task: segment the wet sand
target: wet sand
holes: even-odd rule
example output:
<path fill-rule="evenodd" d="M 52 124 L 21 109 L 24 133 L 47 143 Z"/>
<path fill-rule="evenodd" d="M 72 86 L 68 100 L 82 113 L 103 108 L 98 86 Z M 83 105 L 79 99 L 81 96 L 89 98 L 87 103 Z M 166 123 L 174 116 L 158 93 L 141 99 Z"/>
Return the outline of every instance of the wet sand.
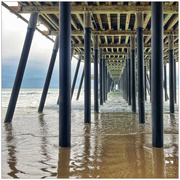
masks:
<path fill-rule="evenodd" d="M 76 105 L 72 107 L 72 129 L 71 148 L 58 148 L 58 108 L 46 108 L 43 115 L 37 114 L 37 108 L 17 108 L 12 124 L 4 124 L 2 121 L 2 178 L 178 178 L 178 111 L 173 115 L 168 112 L 164 111 L 164 148 L 153 148 L 151 145 L 151 111 L 146 111 L 146 124 L 138 124 L 138 115 L 130 112 L 108 112 L 100 107 L 101 112 L 97 114 L 92 111 L 91 118 L 92 124 L 84 124 L 84 111 L 80 108 L 76 109 Z M 108 96 L 109 99 L 104 107 L 113 106 L 113 102 L 116 103 L 117 96 L 114 96 L 111 92 Z M 2 108 L 2 119 L 4 119 L 6 108 Z M 121 102 L 129 108 L 123 99 L 119 96 Z"/>

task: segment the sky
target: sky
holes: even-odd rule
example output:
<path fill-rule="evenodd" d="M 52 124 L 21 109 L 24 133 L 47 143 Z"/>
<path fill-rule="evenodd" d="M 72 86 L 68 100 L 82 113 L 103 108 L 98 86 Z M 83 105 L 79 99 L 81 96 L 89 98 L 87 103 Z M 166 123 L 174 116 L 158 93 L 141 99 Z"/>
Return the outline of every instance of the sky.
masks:
<path fill-rule="evenodd" d="M 20 57 L 22 50 L 27 29 L 27 23 L 26 23 L 10 12 L 2 6 L 1 17 L 1 66 L 2 64 L 1 73 L 2 77 L 1 78 L 2 88 L 12 88 L 16 73 Z M 24 75 L 22 84 L 21 88 L 43 88 L 44 83 L 50 60 L 53 47 L 53 43 L 45 37 L 41 35 L 38 31 L 35 31 L 30 51 Z M 54 68 L 53 74 L 51 79 L 50 88 L 59 88 L 59 55 L 57 54 L 56 62 Z M 77 63 L 77 61 L 74 57 L 71 62 L 71 81 L 73 81 L 75 70 Z M 81 63 L 75 88 L 78 88 L 84 64 L 82 61 Z M 169 88 L 169 66 L 167 63 L 167 84 Z M 12 6 L 17 5 L 17 2 L 4 2 L 7 4 Z M 31 14 L 23 14 L 23 18 L 24 16 L 28 21 Z M 43 25 L 37 26 L 42 30 L 48 30 Z M 178 76 L 178 65 L 180 63 L 176 63 L 176 71 Z M 93 64 L 91 64 L 91 74 L 93 74 Z M 91 86 L 93 89 L 93 80 L 91 80 Z M 56 38 L 52 36 L 53 40 Z M 178 78 L 177 76 L 177 82 Z"/>
<path fill-rule="evenodd" d="M 2 83 L 2 88 L 12 88 L 16 73 L 19 61 L 23 46 L 27 30 L 27 24 L 15 15 L 10 12 L 2 6 L 1 17 L 1 47 Z M 53 42 L 43 36 L 37 31 L 35 31 L 30 51 L 22 83 L 22 88 L 42 88 L 44 84 L 49 64 L 53 47 Z M 57 56 L 50 84 L 50 88 L 59 88 L 59 53 Z M 73 81 L 75 70 L 77 63 L 77 59 L 73 58 L 71 62 L 71 81 Z M 84 65 L 82 61 L 81 63 L 75 88 L 78 88 Z M 17 2 L 4 2 L 7 4 L 12 6 L 17 5 Z M 31 14 L 22 14 L 28 21 Z M 43 25 L 37 26 L 42 30 L 48 30 Z M 91 66 L 91 74 L 93 74 L 93 63 Z M 51 36 L 55 41 L 55 36 Z M 92 81 L 92 89 L 93 87 L 93 79 Z"/>

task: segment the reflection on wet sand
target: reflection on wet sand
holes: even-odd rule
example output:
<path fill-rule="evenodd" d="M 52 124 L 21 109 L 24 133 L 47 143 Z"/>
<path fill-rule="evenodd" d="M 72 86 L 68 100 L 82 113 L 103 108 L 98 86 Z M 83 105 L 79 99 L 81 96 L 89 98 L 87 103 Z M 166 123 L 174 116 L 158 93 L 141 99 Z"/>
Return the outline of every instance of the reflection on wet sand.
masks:
<path fill-rule="evenodd" d="M 4 124 L 5 129 L 6 133 L 6 139 L 8 154 L 9 155 L 7 161 L 7 165 L 8 163 L 10 170 L 11 168 L 11 172 L 10 172 L 7 174 L 13 178 L 19 178 L 17 174 L 20 173 L 25 173 L 17 169 L 16 163 L 17 165 L 16 150 L 16 146 L 11 144 L 15 139 L 15 137 L 13 135 L 13 129 L 12 124 Z"/>
<path fill-rule="evenodd" d="M 89 125 L 82 122 L 76 117 L 72 124 L 73 129 L 72 134 L 72 147 L 68 148 L 61 148 L 55 146 L 58 142 L 58 135 L 53 132 L 54 124 L 56 125 L 57 121 L 52 125 L 51 119 L 44 115 L 40 115 L 35 119 L 37 128 L 38 129 L 30 134 L 24 134 L 20 131 L 15 133 L 15 128 L 13 129 L 12 124 L 5 124 L 3 137 L 4 139 L 4 152 L 2 152 L 4 156 L 3 163 L 3 177 L 20 178 L 26 177 L 49 178 L 123 178 L 178 178 L 178 124 L 177 115 L 165 114 L 164 143 L 164 148 L 153 148 L 151 145 L 151 129 L 150 114 L 146 113 L 147 123 L 141 126 L 138 122 L 137 114 L 122 112 L 124 113 L 116 112 L 112 113 L 104 112 L 106 113 L 92 114 L 92 123 Z M 19 145 L 20 140 L 27 143 L 25 144 Z"/>
<path fill-rule="evenodd" d="M 151 134 L 146 132 L 146 127 L 136 125 L 136 115 L 131 115 L 127 120 L 128 126 L 118 121 L 119 114 L 113 114 L 113 122 L 111 122 L 112 127 L 107 126 L 108 121 L 112 121 L 112 114 L 104 113 L 99 115 L 94 113 L 94 124 L 88 125 L 84 125 L 83 129 L 84 131 L 82 137 L 84 140 L 81 146 L 76 146 L 69 148 L 60 148 L 59 152 L 58 171 L 58 178 L 90 178 L 88 177 L 97 178 L 161 178 L 178 177 L 178 159 L 177 155 L 178 151 L 178 148 L 173 148 L 173 152 L 171 149 L 177 142 L 176 134 L 165 134 L 165 138 L 169 147 L 165 143 L 165 148 L 153 148 L 151 145 Z M 132 127 L 136 127 L 137 134 L 128 134 Z M 127 126 L 127 133 L 125 135 L 126 129 L 124 129 L 123 132 L 119 131 L 119 128 L 126 128 Z M 104 132 L 99 131 L 99 126 L 104 127 Z M 81 148 L 81 153 L 75 153 Z M 128 121 L 132 121 L 130 124 Z"/>
<path fill-rule="evenodd" d="M 47 131 L 48 125 L 47 127 L 46 121 L 45 123 L 43 116 L 45 115 L 41 114 L 39 116 L 40 133 L 42 135 L 41 138 L 41 154 L 43 158 L 42 159 L 40 162 L 41 164 L 45 166 L 46 167 L 41 168 L 42 171 L 46 173 L 50 174 L 51 177 L 56 176 L 57 176 L 57 173 L 52 172 L 48 169 L 51 168 L 52 168 L 52 166 L 49 162 L 51 158 L 50 154 L 51 154 L 48 150 L 47 144 L 48 144 L 47 136 L 46 136 L 48 132 Z M 47 178 L 47 176 L 42 176 L 44 177 L 40 177 L 43 178 Z"/>

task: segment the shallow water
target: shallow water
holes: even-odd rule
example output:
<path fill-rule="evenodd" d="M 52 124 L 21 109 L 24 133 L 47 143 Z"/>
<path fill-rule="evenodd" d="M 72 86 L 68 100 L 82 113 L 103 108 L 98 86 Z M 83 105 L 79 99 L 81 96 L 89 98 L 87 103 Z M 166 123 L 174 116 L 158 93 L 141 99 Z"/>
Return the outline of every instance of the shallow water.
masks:
<path fill-rule="evenodd" d="M 49 92 L 43 114 L 37 114 L 38 105 L 41 95 L 41 90 L 26 89 L 21 91 L 14 116 L 12 124 L 4 124 L 3 122 L 9 100 L 10 90 L 3 90 L 2 93 L 2 150 L 1 154 L 2 158 L 2 178 L 86 178 L 90 177 L 95 178 L 163 178 L 178 178 L 178 110 L 172 116 L 169 112 L 169 106 L 168 102 L 164 103 L 164 148 L 153 148 L 151 145 L 151 106 L 148 99 L 146 103 L 146 124 L 138 124 L 138 115 L 131 112 L 131 108 L 123 99 L 119 93 L 112 93 L 108 94 L 108 101 L 102 106 L 100 106 L 100 114 L 94 113 L 92 106 L 91 121 L 91 125 L 84 124 L 83 97 L 83 90 L 79 101 L 75 100 L 77 90 L 72 100 L 71 141 L 71 148 L 58 148 L 58 132 L 59 128 L 58 119 L 58 106 L 56 105 L 58 94 L 58 90 L 52 88 Z M 92 104 L 93 106 L 93 90 L 92 92 Z M 177 103 L 175 109 L 178 109 Z"/>

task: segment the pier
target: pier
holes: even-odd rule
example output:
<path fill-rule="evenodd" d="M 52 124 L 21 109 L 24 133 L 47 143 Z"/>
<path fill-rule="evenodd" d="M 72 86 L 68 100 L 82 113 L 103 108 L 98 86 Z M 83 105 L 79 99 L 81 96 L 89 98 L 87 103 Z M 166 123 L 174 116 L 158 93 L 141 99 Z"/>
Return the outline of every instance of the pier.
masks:
<path fill-rule="evenodd" d="M 132 150 L 134 148 L 134 156 L 137 163 L 149 155 L 142 150 L 144 146 L 148 149 L 152 148 L 153 156 L 149 159 L 154 160 L 153 173 L 134 173 L 134 177 L 170 177 L 164 174 L 164 169 L 160 169 L 156 172 L 159 163 L 163 164 L 165 155 L 162 151 L 168 146 L 164 142 L 164 136 L 170 137 L 166 134 L 169 122 L 165 118 L 165 114 L 173 119 L 176 110 L 175 105 L 178 101 L 176 91 L 176 62 L 179 62 L 178 23 L 178 2 L 133 2 L 104 2 L 100 1 L 88 2 L 49 2 L 22 2 L 18 2 L 18 6 L 9 6 L 2 2 L 4 7 L 27 23 L 28 27 L 18 68 L 4 122 L 5 124 L 9 124 L 13 123 L 13 117 L 17 102 L 29 53 L 33 39 L 34 32 L 38 31 L 44 36 L 55 43 L 50 58 L 49 66 L 37 112 L 41 115 L 45 109 L 45 104 L 55 62 L 58 55 L 59 57 L 59 90 L 59 94 L 54 104 L 58 104 L 59 112 L 58 120 L 59 124 L 59 144 L 56 145 L 60 147 L 58 168 L 61 174 L 68 171 L 68 169 L 59 168 L 65 164 L 64 168 L 68 167 L 63 157 L 71 158 L 63 148 L 72 148 L 72 139 L 76 142 L 75 137 L 72 133 L 72 127 L 75 128 L 71 121 L 72 115 L 72 99 L 75 95 L 78 102 L 81 92 L 82 84 L 84 80 L 84 105 L 83 112 L 84 116 L 82 120 L 85 127 L 84 132 L 85 136 L 85 153 L 89 152 L 88 148 L 91 148 L 89 137 L 92 137 L 91 132 L 91 124 L 98 123 L 94 125 L 98 129 L 105 127 L 104 123 L 112 124 L 113 129 L 107 131 L 102 130 L 103 134 L 102 146 L 110 151 L 113 146 L 117 154 L 123 152 L 128 166 L 129 170 L 136 167 L 131 166 L 130 160 L 125 152 L 129 145 Z M 71 84 L 71 61 L 72 57 L 76 58 L 78 62 L 76 68 L 72 85 Z M 75 93 L 75 87 L 81 63 L 85 63 L 77 93 Z M 102 109 L 114 109 L 119 102 L 125 105 L 128 110 L 128 114 L 120 108 L 114 112 L 110 110 L 105 113 Z M 93 100 L 92 102 L 91 73 L 91 63 L 94 63 L 94 81 Z M 48 29 L 42 32 L 36 25 L 38 21 Z M 130 176 L 126 171 L 126 175 L 120 174 L 114 174 L 113 177 L 133 177 L 133 172 Z M 27 13 L 31 14 L 29 21 L 25 20 L 22 15 Z M 92 133 L 95 133 L 95 138 L 101 138 L 101 134 L 93 130 Z M 176 121 L 170 125 L 170 129 L 174 129 Z M 143 163 L 140 163 L 139 168 L 143 171 Z M 123 122 L 124 120 L 120 118 L 124 116 L 127 122 Z M 114 139 L 112 142 L 108 139 L 112 136 Z M 164 103 L 167 110 L 164 114 Z M 167 84 L 169 84 L 169 93 L 167 90 Z M 55 41 L 50 37 L 56 36 Z M 161 156 L 160 161 L 157 159 L 157 156 Z M 115 122 L 111 121 L 115 115 Z M 167 63 L 169 66 L 169 71 L 167 71 Z M 124 125 L 127 132 L 122 129 Z M 126 144 L 121 148 L 121 143 Z M 118 171 L 118 166 L 113 169 Z M 170 79 L 167 83 L 167 75 Z M 123 132 L 127 136 L 122 136 Z M 96 144 L 100 139 L 96 139 Z M 108 117 L 111 117 L 108 123 Z M 105 178 L 110 176 L 106 174 Z M 103 136 L 107 133 L 107 137 Z M 96 148 L 98 152 L 98 144 Z M 116 137 L 116 134 L 121 135 Z M 130 141 L 128 145 L 128 138 Z"/>

